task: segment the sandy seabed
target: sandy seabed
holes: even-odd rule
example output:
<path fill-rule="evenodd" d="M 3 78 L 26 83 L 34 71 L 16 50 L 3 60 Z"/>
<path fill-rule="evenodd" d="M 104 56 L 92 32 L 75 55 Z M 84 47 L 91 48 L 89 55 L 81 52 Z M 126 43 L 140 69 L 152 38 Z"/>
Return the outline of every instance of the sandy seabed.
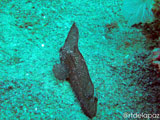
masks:
<path fill-rule="evenodd" d="M 2 120 L 6 119 L 11 120 L 17 119 L 26 120 L 30 119 L 35 120 L 43 119 L 48 120 L 88 120 L 89 118 L 83 114 L 77 99 L 67 81 L 60 81 L 55 78 L 52 71 L 52 68 L 54 64 L 59 62 L 59 48 L 63 45 L 72 24 L 75 21 L 79 29 L 80 36 L 79 41 L 79 48 L 87 64 L 89 71 L 95 90 L 95 96 L 98 97 L 97 115 L 92 120 L 113 120 L 124 119 L 124 112 L 129 114 L 134 113 L 155 113 L 156 109 L 155 105 L 146 101 L 148 94 L 142 86 L 138 85 L 142 79 L 148 79 L 147 76 L 143 77 L 147 73 L 141 70 L 146 67 L 144 58 L 150 51 L 145 49 L 145 43 L 146 39 L 138 29 L 129 27 L 121 13 L 122 0 L 95 0 L 91 1 L 85 0 L 79 1 L 81 0 L 53 0 L 40 1 L 32 0 L 7 0 L 1 0 L 0 3 L 0 119 Z M 114 25 L 109 27 L 108 25 Z"/>

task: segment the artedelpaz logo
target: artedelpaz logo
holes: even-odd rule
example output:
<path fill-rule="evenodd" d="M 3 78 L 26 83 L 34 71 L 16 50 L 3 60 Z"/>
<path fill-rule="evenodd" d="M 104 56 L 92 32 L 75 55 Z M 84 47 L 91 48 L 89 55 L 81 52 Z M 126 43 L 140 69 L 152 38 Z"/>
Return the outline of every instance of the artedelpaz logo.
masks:
<path fill-rule="evenodd" d="M 125 112 L 123 115 L 124 118 L 146 118 L 144 119 L 157 118 L 155 119 L 160 118 L 160 114 L 153 114 L 139 113 L 129 113 Z"/>

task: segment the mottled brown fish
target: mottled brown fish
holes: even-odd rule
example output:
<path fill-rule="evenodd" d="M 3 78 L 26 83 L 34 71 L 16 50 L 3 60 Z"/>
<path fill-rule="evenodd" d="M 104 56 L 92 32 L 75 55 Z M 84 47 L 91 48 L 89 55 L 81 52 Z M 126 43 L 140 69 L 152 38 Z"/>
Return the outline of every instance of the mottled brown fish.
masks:
<path fill-rule="evenodd" d="M 93 118 L 96 114 L 97 110 L 97 103 L 98 99 L 95 97 L 94 96 L 94 88 L 93 84 L 89 75 L 88 69 L 84 59 L 78 48 L 79 33 L 75 23 L 74 23 L 71 28 L 69 32 L 66 40 L 64 46 L 60 49 L 59 54 L 60 52 L 60 59 L 61 63 L 53 66 L 53 71 L 56 78 L 60 80 L 68 80 L 74 92 L 80 103 L 82 110 L 86 116 L 87 115 L 89 118 Z"/>

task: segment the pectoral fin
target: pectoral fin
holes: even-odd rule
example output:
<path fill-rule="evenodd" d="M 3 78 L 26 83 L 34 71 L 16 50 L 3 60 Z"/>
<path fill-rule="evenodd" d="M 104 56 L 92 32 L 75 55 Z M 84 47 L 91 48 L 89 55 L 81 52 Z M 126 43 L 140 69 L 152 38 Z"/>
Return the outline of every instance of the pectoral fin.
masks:
<path fill-rule="evenodd" d="M 63 64 L 56 64 L 52 67 L 54 68 L 52 69 L 54 74 L 57 79 L 62 80 L 66 80 L 66 79 L 68 76 L 68 72 L 66 68 Z"/>

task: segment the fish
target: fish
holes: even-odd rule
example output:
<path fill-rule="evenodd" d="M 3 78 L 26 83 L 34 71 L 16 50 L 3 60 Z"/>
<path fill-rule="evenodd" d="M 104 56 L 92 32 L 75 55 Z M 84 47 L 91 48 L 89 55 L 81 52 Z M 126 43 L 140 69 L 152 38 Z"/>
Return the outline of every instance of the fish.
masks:
<path fill-rule="evenodd" d="M 69 32 L 64 44 L 60 49 L 59 51 L 60 57 L 60 64 L 55 64 L 52 69 L 55 77 L 60 80 L 66 80 L 70 83 L 71 87 L 75 94 L 80 104 L 82 110 L 84 114 L 90 118 L 93 118 L 95 115 L 96 117 L 97 109 L 97 104 L 98 98 L 96 97 L 94 97 L 94 86 L 91 80 L 87 66 L 85 61 L 84 58 L 79 50 L 78 45 L 79 35 L 79 31 L 77 27 L 75 21 L 69 31 Z"/>

